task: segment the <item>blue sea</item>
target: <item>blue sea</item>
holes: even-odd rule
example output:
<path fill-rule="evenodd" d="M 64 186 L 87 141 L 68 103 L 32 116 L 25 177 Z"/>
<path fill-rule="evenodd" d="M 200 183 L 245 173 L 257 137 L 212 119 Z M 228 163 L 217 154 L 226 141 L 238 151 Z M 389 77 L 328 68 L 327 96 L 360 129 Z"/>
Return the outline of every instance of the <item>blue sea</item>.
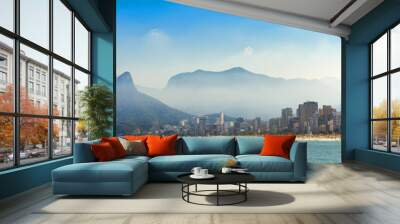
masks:
<path fill-rule="evenodd" d="M 307 158 L 309 163 L 341 163 L 341 141 L 307 141 Z"/>

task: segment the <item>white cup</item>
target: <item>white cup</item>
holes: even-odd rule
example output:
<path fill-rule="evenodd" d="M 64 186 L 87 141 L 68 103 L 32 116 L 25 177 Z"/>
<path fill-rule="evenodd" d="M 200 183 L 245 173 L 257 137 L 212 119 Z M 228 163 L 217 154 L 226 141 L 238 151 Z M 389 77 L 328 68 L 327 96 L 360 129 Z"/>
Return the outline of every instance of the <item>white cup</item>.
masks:
<path fill-rule="evenodd" d="M 193 174 L 198 176 L 202 174 L 201 173 L 202 167 L 194 167 L 191 171 Z"/>
<path fill-rule="evenodd" d="M 225 173 L 229 173 L 233 170 L 231 168 L 227 167 L 222 167 L 222 168 L 221 172 L 225 174 Z"/>
<path fill-rule="evenodd" d="M 201 169 L 200 172 L 200 176 L 207 176 L 208 174 L 208 169 Z"/>

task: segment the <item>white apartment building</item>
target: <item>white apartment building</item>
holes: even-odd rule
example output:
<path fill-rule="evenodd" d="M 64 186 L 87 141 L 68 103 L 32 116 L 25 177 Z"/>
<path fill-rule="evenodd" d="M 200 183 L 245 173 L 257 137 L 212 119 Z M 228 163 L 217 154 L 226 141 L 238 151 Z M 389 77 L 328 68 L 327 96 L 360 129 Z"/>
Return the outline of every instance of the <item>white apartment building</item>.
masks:
<path fill-rule="evenodd" d="M 20 59 L 20 86 L 27 91 L 28 97 L 35 106 L 48 106 L 49 102 L 49 71 L 48 66 L 32 58 L 26 56 L 24 52 L 21 50 Z M 53 91 L 52 95 L 53 97 L 53 111 L 58 111 L 54 115 L 65 117 L 72 117 L 72 96 L 71 76 L 55 69 L 54 68 Z M 14 83 L 13 66 L 13 48 L 1 42 L 0 43 L 0 94 L 7 92 L 7 86 Z M 68 130 L 71 130 L 71 122 L 61 120 L 57 120 L 59 127 L 60 125 L 59 142 L 66 143 L 71 143 L 71 133 L 68 133 Z"/>

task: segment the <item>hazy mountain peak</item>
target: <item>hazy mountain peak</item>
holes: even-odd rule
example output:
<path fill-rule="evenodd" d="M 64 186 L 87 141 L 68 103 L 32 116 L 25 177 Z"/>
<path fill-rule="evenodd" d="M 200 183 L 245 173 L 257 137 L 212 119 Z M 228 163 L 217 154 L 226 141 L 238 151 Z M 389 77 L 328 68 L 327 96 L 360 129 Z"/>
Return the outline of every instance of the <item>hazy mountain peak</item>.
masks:
<path fill-rule="evenodd" d="M 240 72 L 253 73 L 243 68 L 238 66 L 239 67 L 233 67 L 222 72 L 236 72 L 234 73 Z"/>
<path fill-rule="evenodd" d="M 172 124 L 177 125 L 181 119 L 189 119 L 191 115 L 170 107 L 159 100 L 140 92 L 135 88 L 132 75 L 128 72 L 125 72 L 117 78 L 117 87 L 116 91 L 117 97 L 117 113 L 119 132 L 118 134 L 124 134 L 133 133 L 137 127 L 144 128 L 144 130 L 148 130 L 155 125 L 157 126 L 161 126 L 165 124 Z"/>
<path fill-rule="evenodd" d="M 131 88 L 136 89 L 134 84 L 132 76 L 130 72 L 127 71 L 123 73 L 119 76 L 118 75 L 117 82 L 120 83 L 125 83 L 123 84 L 128 85 L 130 86 L 131 84 Z"/>
<path fill-rule="evenodd" d="M 207 71 L 202 69 L 198 69 L 192 72 L 193 73 L 198 73 L 207 72 Z"/>
<path fill-rule="evenodd" d="M 231 72 L 234 73 L 252 73 L 251 71 L 247 70 L 242 67 L 236 66 L 238 67 L 233 67 L 225 70 L 219 71 L 213 71 L 201 69 L 198 69 L 192 72 L 182 73 L 181 74 L 199 73 L 216 73 L 214 74 L 227 73 Z"/>
<path fill-rule="evenodd" d="M 118 75 L 118 80 L 123 81 L 129 81 L 133 82 L 132 76 L 130 72 L 127 71 L 123 73 L 119 76 Z"/>
<path fill-rule="evenodd" d="M 270 77 L 266 75 L 257 74 L 245 69 L 241 67 L 233 67 L 227 70 L 219 71 L 208 71 L 200 69 L 196 70 L 192 72 L 188 72 L 180 73 L 171 77 L 168 81 L 166 89 L 175 87 L 182 88 L 200 88 L 219 87 L 224 86 L 227 84 L 240 86 L 244 84 L 249 82 L 260 83 L 267 80 L 271 82 L 275 82 L 281 79 Z"/>

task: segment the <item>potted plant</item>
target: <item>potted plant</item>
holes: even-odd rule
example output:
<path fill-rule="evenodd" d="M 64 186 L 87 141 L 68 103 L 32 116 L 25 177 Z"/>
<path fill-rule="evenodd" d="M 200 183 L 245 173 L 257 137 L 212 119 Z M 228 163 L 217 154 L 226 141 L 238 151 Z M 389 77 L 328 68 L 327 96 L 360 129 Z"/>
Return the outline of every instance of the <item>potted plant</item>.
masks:
<path fill-rule="evenodd" d="M 82 113 L 81 117 L 83 121 L 79 122 L 81 127 L 83 123 L 87 128 L 88 136 L 91 140 L 100 138 L 105 137 L 110 135 L 109 130 L 112 126 L 113 102 L 113 93 L 104 85 L 100 84 L 96 84 L 85 88 L 80 94 L 80 98 L 79 105 L 82 109 Z"/>

